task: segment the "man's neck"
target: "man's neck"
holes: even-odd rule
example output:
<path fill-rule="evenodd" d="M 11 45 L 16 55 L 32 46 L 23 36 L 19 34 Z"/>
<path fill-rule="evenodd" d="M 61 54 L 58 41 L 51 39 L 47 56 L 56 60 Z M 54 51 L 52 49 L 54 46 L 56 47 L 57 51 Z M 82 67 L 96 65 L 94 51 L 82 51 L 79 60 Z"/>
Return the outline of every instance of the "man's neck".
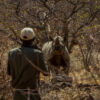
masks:
<path fill-rule="evenodd" d="M 23 43 L 22 46 L 27 47 L 33 47 L 33 43 L 29 43 L 31 44 L 27 43 L 29 44 Z"/>

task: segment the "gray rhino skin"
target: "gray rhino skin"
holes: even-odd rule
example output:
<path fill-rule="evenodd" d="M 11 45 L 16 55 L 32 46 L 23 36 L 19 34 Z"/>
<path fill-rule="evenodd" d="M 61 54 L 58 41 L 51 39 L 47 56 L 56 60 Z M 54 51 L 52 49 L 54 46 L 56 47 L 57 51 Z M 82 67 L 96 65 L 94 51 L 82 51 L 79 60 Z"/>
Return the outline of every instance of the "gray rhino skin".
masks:
<path fill-rule="evenodd" d="M 59 69 L 60 69 L 61 65 L 63 67 L 63 71 L 64 69 L 67 75 L 69 73 L 70 63 L 70 59 L 68 50 L 64 43 L 64 41 L 62 37 L 61 36 L 57 36 L 55 37 L 54 37 L 53 41 L 49 41 L 44 44 L 42 48 L 42 51 L 46 59 L 48 64 L 52 66 L 49 66 L 52 68 L 53 65 L 54 68 Z"/>

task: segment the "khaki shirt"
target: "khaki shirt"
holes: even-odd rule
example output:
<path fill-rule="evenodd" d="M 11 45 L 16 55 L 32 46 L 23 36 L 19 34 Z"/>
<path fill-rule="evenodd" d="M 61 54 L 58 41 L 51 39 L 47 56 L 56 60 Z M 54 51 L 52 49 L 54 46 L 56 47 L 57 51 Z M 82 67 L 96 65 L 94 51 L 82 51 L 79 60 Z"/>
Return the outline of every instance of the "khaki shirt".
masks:
<path fill-rule="evenodd" d="M 14 88 L 23 89 L 27 88 L 36 89 L 37 87 L 38 82 L 39 80 L 39 76 L 40 72 L 33 67 L 25 58 L 19 51 L 20 48 L 16 48 L 11 50 L 10 51 L 8 57 L 8 65 L 7 70 L 8 74 L 12 76 L 12 85 Z M 44 59 L 44 57 L 41 51 L 37 49 L 31 48 L 33 47 L 28 47 L 22 46 L 21 48 L 24 52 L 25 54 L 28 58 L 32 62 L 40 68 L 46 72 L 48 72 L 48 67 Z"/>

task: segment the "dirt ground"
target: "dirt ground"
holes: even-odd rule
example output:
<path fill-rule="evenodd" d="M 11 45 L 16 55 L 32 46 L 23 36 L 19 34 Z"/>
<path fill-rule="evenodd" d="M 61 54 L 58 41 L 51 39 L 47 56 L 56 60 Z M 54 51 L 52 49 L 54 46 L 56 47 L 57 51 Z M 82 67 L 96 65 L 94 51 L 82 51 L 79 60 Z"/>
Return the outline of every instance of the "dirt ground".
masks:
<path fill-rule="evenodd" d="M 78 52 L 74 52 L 70 55 L 71 59 L 71 70 L 69 74 L 70 78 L 71 76 L 73 80 L 72 83 L 70 83 L 63 81 L 58 81 L 54 83 L 52 83 L 52 78 L 51 76 L 45 77 L 41 75 L 41 83 L 39 88 L 39 92 L 41 96 L 42 100 L 100 100 L 100 74 L 100 70 L 96 70 L 95 72 L 92 67 L 90 72 L 88 72 L 86 71 L 81 61 L 81 58 L 79 52 L 77 51 Z M 10 85 L 10 80 L 11 80 L 9 76 L 8 76 L 6 72 L 7 64 L 7 54 L 9 49 L 10 49 L 8 45 L 8 50 L 4 50 L 6 51 L 1 55 L 2 59 L 1 61 L 0 59 L 0 100 L 12 100 L 12 97 L 13 91 Z M 79 49 L 76 46 L 75 51 Z M 99 55 L 98 53 L 97 55 Z"/>

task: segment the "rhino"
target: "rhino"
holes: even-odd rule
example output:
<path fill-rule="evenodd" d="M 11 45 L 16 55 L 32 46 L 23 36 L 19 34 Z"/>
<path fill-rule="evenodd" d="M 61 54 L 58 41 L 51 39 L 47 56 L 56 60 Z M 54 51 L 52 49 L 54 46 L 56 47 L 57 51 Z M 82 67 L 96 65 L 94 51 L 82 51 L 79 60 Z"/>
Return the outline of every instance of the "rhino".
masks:
<path fill-rule="evenodd" d="M 42 51 L 47 62 L 50 66 L 51 71 L 55 71 L 56 68 L 56 71 L 61 69 L 61 67 L 63 71 L 68 75 L 70 66 L 70 58 L 68 50 L 66 46 L 65 47 L 64 39 L 60 36 L 56 36 L 53 38 L 54 39 L 45 43 L 44 44 L 42 48 Z"/>

